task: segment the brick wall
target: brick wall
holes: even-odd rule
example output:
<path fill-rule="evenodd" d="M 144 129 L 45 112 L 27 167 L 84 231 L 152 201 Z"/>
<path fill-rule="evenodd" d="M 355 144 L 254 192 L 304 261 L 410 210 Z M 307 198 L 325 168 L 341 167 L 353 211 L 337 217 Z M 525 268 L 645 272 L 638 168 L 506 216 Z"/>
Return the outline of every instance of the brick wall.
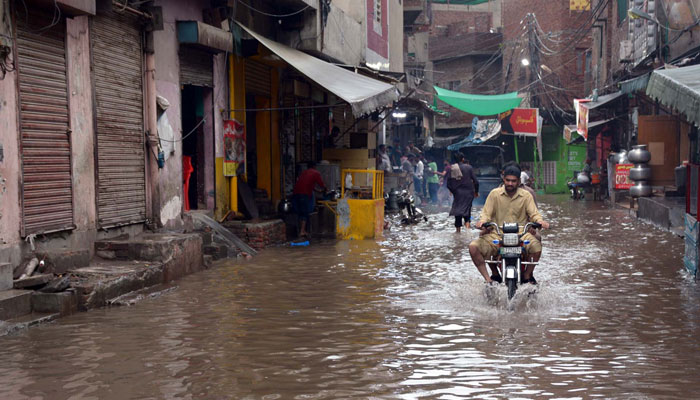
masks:
<path fill-rule="evenodd" d="M 502 87 L 503 83 L 501 73 L 501 64 L 498 60 L 484 70 L 476 74 L 483 65 L 489 60 L 490 56 L 485 55 L 483 56 L 473 56 L 457 58 L 449 61 L 434 63 L 433 70 L 440 72 L 434 74 L 436 80 L 440 87 L 445 87 L 447 82 L 454 82 L 459 81 L 461 86 L 453 89 L 461 92 L 470 93 L 485 93 L 491 91 L 499 91 Z M 474 116 L 455 109 L 440 101 L 438 101 L 440 108 L 451 112 L 450 117 L 436 117 L 436 129 L 442 129 L 464 127 L 471 126 L 471 122 Z"/>
<path fill-rule="evenodd" d="M 273 220 L 264 222 L 249 222 L 233 221 L 224 223 L 224 226 L 254 249 L 259 250 L 274 244 L 284 243 L 286 240 L 286 224 L 281 220 Z"/>
<path fill-rule="evenodd" d="M 472 31 L 481 32 L 488 32 L 492 25 L 491 23 L 492 13 L 488 12 L 460 11 L 442 11 L 432 10 L 433 20 L 432 24 L 434 27 L 439 26 L 447 26 L 452 25 L 462 27 L 461 29 L 465 32 L 469 31 L 467 27 L 473 27 Z"/>
<path fill-rule="evenodd" d="M 528 39 L 527 32 L 523 28 L 527 22 L 521 23 L 528 13 L 534 13 L 543 31 L 564 34 L 569 33 L 588 21 L 590 16 L 590 11 L 569 11 L 569 0 L 509 0 L 503 2 L 502 19 L 504 40 L 509 43 L 504 54 L 503 66 L 504 76 L 509 65 L 511 69 L 508 90 L 513 91 L 521 89 L 531 81 L 529 74 L 529 68 L 522 67 L 521 59 L 528 54 Z M 556 95 L 555 100 L 560 107 L 573 108 L 573 98 L 587 95 L 586 90 L 585 71 L 586 53 L 591 47 L 590 31 L 582 40 L 570 46 L 565 52 L 552 56 L 540 55 L 540 64 L 546 66 L 542 72 L 544 81 L 550 85 L 565 89 L 565 91 L 550 88 L 546 91 L 552 96 Z M 542 100 L 542 106 L 547 107 L 551 101 L 543 95 Z M 563 37 L 567 44 L 570 42 L 570 34 Z M 513 43 L 520 43 L 513 52 Z M 565 46 L 553 47 L 553 51 Z M 523 53 L 519 53 L 521 49 L 525 49 Z"/>

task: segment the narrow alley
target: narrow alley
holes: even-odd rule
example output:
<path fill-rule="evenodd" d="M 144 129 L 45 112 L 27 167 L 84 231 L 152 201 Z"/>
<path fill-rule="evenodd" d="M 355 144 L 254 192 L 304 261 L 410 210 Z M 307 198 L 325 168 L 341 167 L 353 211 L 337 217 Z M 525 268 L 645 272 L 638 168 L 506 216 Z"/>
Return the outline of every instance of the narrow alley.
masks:
<path fill-rule="evenodd" d="M 537 291 L 521 289 L 512 303 L 487 301 L 484 285 L 471 262 L 465 246 L 475 232 L 456 234 L 447 213 L 431 215 L 429 222 L 408 227 L 393 226 L 382 241 L 318 241 L 307 247 L 276 247 L 267 249 L 251 260 L 230 260 L 215 268 L 181 279 L 177 288 L 157 298 L 144 300 L 131 307 L 92 310 L 29 330 L 23 335 L 2 338 L 4 350 L 0 356 L 0 398 L 94 398 L 105 399 L 150 398 L 324 399 L 341 398 L 693 398 L 700 362 L 700 289 L 684 271 L 681 257 L 683 242 L 676 237 L 595 202 L 574 202 L 562 196 L 544 196 L 540 201 L 544 216 L 554 224 L 544 235 L 545 255 L 535 273 L 540 283 Z"/>

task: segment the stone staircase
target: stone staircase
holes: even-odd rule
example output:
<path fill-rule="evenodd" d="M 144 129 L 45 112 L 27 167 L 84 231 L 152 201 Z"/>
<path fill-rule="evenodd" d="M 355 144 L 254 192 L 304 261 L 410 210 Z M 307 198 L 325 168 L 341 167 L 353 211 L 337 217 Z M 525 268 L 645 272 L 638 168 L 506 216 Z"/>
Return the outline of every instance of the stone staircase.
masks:
<path fill-rule="evenodd" d="M 70 314 L 77 310 L 77 298 L 75 291 L 68 291 L 57 293 L 43 293 L 26 289 L 15 289 L 13 279 L 13 266 L 9 264 L 0 264 L 0 336 L 10 334 L 27 329 L 28 327 L 47 322 L 52 321 L 61 316 Z"/>
<path fill-rule="evenodd" d="M 82 252 L 66 251 L 64 255 L 57 251 L 50 256 L 37 253 L 39 259 L 48 261 L 29 278 L 17 279 L 19 271 L 10 264 L 0 264 L 0 336 L 15 333 L 34 325 L 50 321 L 69 314 L 94 308 L 127 303 L 113 301 L 130 293 L 147 290 L 161 291 L 160 287 L 184 276 L 204 269 L 207 261 L 211 262 L 212 256 L 203 256 L 203 238 L 211 242 L 211 235 L 189 234 L 145 233 L 135 237 L 121 237 L 97 241 L 95 245 L 95 257 L 91 260 L 85 258 Z"/>

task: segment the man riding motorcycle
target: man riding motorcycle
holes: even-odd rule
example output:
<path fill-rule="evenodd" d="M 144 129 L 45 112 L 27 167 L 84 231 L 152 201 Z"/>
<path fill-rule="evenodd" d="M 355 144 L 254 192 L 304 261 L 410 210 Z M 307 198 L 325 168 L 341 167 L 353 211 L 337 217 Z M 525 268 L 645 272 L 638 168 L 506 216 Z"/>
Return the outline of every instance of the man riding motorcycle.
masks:
<path fill-rule="evenodd" d="M 515 222 L 522 227 L 528 222 L 540 223 L 544 229 L 549 229 L 549 223 L 545 222 L 538 210 L 532 195 L 525 190 L 519 187 L 521 170 L 517 166 L 511 165 L 505 169 L 503 179 L 504 185 L 491 191 L 487 198 L 482 210 L 479 221 L 474 225 L 480 230 L 485 222 L 493 222 L 500 226 L 505 222 L 511 223 Z M 471 257 L 475 265 L 487 283 L 496 282 L 502 282 L 502 278 L 496 266 L 491 264 L 492 276 L 488 274 L 485 260 L 498 255 L 498 245 L 493 242 L 500 240 L 496 232 L 482 231 L 481 235 L 470 243 L 469 248 Z M 541 256 L 542 247 L 540 242 L 531 231 L 522 236 L 523 241 L 528 241 L 525 250 L 534 263 L 538 262 Z M 533 275 L 534 265 L 530 265 L 523 271 L 522 282 L 535 284 L 537 283 Z"/>

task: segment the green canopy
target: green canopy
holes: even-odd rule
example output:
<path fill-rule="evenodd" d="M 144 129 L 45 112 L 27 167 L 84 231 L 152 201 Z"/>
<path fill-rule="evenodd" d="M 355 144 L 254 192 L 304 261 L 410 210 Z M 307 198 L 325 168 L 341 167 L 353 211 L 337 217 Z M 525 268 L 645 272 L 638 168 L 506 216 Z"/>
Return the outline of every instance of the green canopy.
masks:
<path fill-rule="evenodd" d="M 473 115 L 484 116 L 496 115 L 512 109 L 518 107 L 522 101 L 517 92 L 513 92 L 500 95 L 479 95 L 469 94 L 452 91 L 434 86 L 438 98 L 442 101 L 460 110 Z"/>

